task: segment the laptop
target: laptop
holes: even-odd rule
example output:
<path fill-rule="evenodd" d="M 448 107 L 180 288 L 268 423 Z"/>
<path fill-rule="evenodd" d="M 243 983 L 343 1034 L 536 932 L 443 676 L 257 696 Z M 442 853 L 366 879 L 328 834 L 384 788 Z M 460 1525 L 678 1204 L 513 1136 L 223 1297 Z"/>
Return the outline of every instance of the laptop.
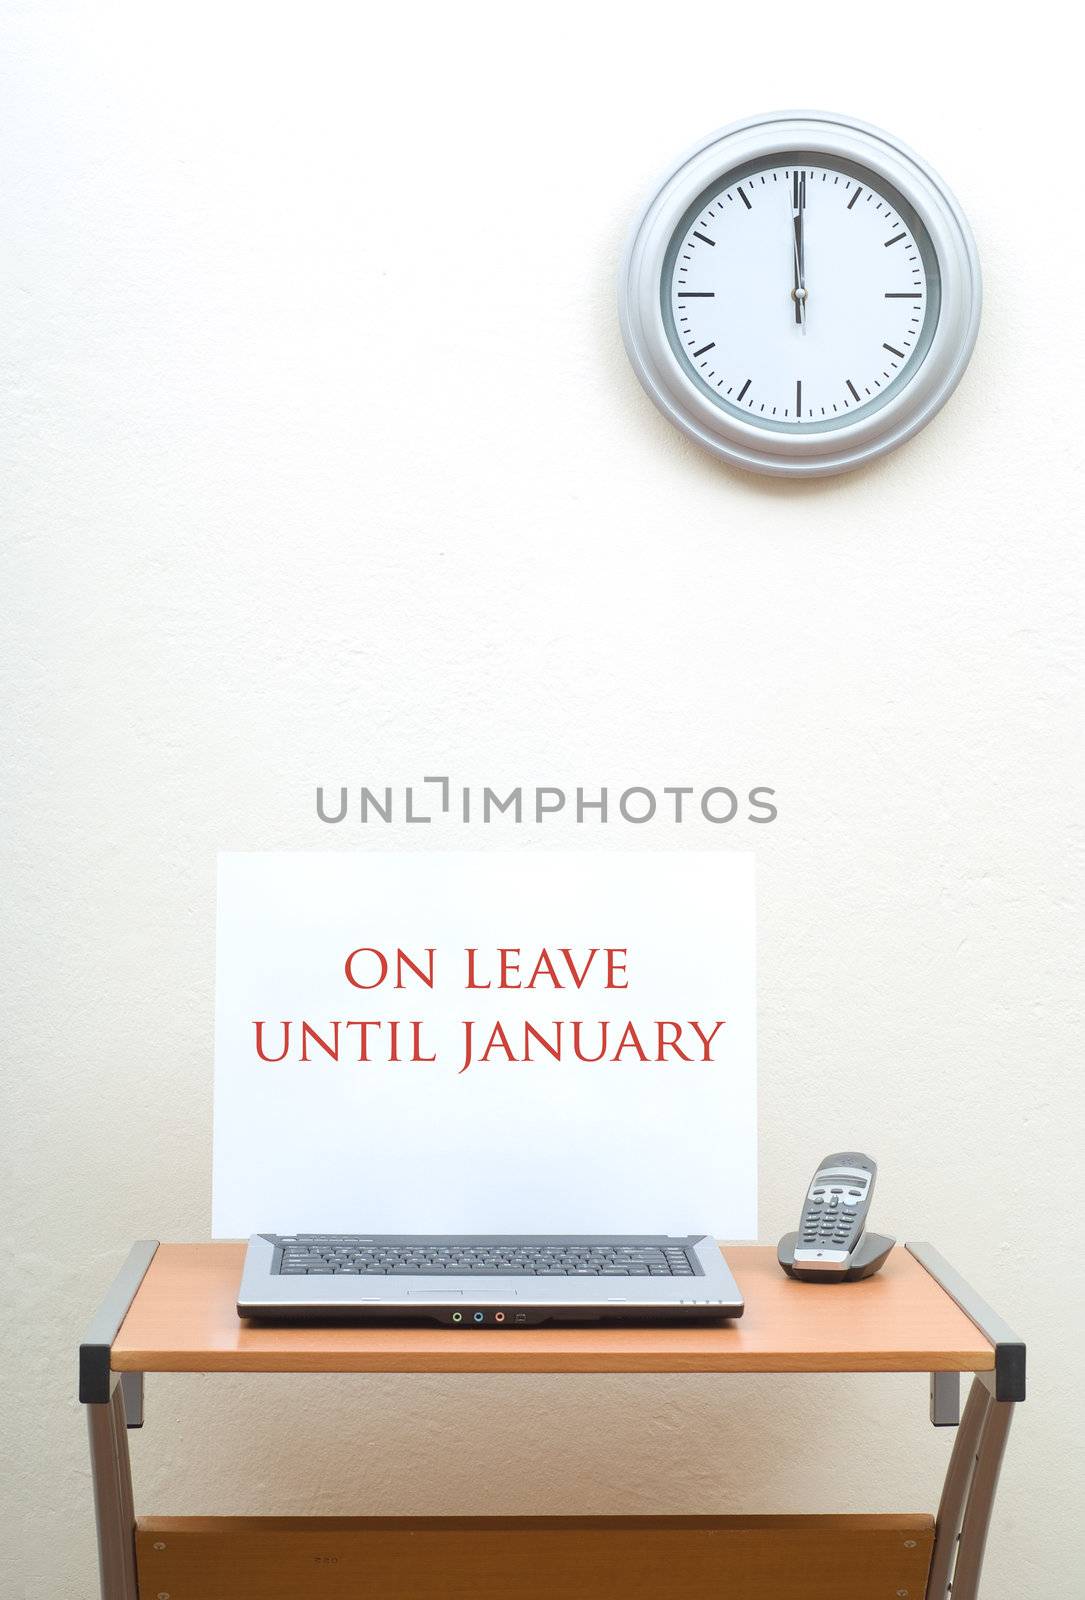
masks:
<path fill-rule="evenodd" d="M 240 1317 L 283 1320 L 420 1321 L 452 1327 L 521 1327 L 556 1321 L 665 1321 L 739 1318 L 744 1302 L 716 1241 L 708 1235 L 431 1234 L 265 1233 L 249 1238 L 237 1303 Z"/>

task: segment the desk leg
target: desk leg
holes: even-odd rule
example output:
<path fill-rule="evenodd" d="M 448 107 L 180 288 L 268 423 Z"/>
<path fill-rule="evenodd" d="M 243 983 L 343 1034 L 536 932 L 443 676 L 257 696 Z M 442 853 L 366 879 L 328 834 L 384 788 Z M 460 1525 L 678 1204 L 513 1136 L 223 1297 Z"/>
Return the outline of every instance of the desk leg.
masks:
<path fill-rule="evenodd" d="M 135 1519 L 123 1389 L 117 1381 L 107 1402 L 86 1404 L 99 1558 L 101 1600 L 138 1600 L 135 1558 Z"/>
<path fill-rule="evenodd" d="M 982 1378 L 975 1377 L 951 1455 L 937 1516 L 936 1536 L 925 1600 L 946 1600 L 952 1592 L 952 1600 L 976 1600 L 988 1528 L 1014 1405 L 1012 1401 L 996 1401 Z"/>

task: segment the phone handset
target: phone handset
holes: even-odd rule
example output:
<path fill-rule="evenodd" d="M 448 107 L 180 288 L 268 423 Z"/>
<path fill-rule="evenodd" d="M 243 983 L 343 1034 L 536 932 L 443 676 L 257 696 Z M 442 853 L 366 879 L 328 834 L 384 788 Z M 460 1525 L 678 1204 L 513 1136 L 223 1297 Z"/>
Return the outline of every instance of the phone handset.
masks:
<path fill-rule="evenodd" d="M 836 1282 L 869 1277 L 881 1267 L 895 1243 L 894 1239 L 864 1231 L 877 1173 L 876 1163 L 864 1154 L 853 1151 L 836 1152 L 821 1160 L 805 1195 L 798 1230 L 783 1236 L 778 1247 L 779 1263 L 790 1276 L 811 1281 Z"/>

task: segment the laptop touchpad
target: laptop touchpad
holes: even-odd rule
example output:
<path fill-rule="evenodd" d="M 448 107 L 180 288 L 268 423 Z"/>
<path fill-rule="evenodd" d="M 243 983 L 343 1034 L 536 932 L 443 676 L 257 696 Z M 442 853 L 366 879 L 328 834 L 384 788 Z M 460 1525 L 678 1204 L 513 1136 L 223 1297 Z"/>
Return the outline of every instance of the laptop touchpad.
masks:
<path fill-rule="evenodd" d="M 436 1289 L 408 1289 L 408 1295 L 434 1300 L 445 1298 L 465 1298 L 466 1290 Z M 496 1299 L 506 1300 L 517 1295 L 519 1290 L 511 1289 L 501 1290 L 478 1288 L 472 1288 L 469 1295 L 472 1300 Z"/>

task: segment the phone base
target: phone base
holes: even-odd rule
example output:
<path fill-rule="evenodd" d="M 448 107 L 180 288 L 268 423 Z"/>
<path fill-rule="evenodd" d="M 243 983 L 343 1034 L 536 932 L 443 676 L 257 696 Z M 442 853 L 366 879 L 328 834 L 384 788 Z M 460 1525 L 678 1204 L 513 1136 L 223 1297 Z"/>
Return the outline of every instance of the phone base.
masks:
<path fill-rule="evenodd" d="M 798 1238 L 798 1232 L 788 1232 L 779 1241 L 777 1254 L 780 1266 L 787 1275 L 801 1281 L 831 1283 L 855 1281 L 870 1277 L 881 1268 L 896 1242 L 893 1238 L 869 1232 L 863 1234 L 848 1263 L 839 1269 L 806 1268 L 795 1264 L 794 1254 Z"/>

